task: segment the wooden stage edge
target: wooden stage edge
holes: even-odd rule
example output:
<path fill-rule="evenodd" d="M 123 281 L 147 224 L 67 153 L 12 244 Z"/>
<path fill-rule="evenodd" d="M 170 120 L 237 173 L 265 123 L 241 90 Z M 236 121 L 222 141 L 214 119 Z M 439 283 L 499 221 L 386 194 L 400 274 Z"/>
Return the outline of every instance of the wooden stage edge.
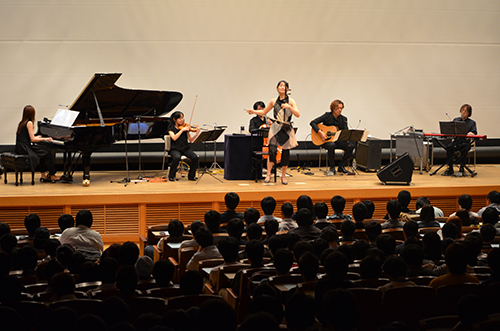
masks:
<path fill-rule="evenodd" d="M 0 183 L 0 221 L 9 223 L 12 228 L 23 228 L 24 216 L 35 211 L 42 218 L 42 226 L 57 227 L 57 219 L 60 214 L 67 213 L 74 215 L 82 208 L 90 209 L 95 217 L 92 228 L 100 232 L 106 242 L 122 242 L 128 240 L 138 241 L 138 235 L 146 235 L 147 225 L 164 224 L 175 217 L 187 224 L 196 219 L 203 220 L 204 213 L 211 209 L 225 211 L 224 196 L 227 192 L 236 192 L 241 197 L 238 210 L 242 211 L 251 206 L 261 211 L 260 202 L 263 197 L 270 195 L 277 199 L 277 217 L 282 203 L 286 201 L 294 203 L 300 195 L 307 194 L 316 202 L 323 201 L 328 203 L 333 195 L 341 195 L 347 199 L 346 212 L 350 213 L 353 204 L 366 199 L 374 201 L 376 208 L 374 217 L 385 216 L 385 205 L 388 200 L 396 198 L 399 191 L 405 189 L 412 193 L 412 207 L 416 198 L 420 196 L 428 196 L 434 205 L 438 206 L 448 215 L 457 210 L 457 197 L 465 193 L 470 194 L 474 200 L 473 211 L 485 205 L 488 192 L 500 189 L 500 165 L 477 165 L 477 176 L 458 178 L 440 176 L 441 172 L 434 176 L 414 170 L 411 185 L 383 185 L 374 173 L 359 172 L 356 176 L 339 175 L 327 176 L 317 168 L 313 168 L 307 173 L 290 170 L 292 177 L 288 178 L 289 185 L 282 185 L 278 176 L 276 183 L 265 184 L 261 181 L 257 183 L 250 180 L 224 180 L 222 172 L 211 175 L 205 173 L 198 183 L 189 181 L 185 177 L 175 182 L 162 181 L 160 173 L 153 170 L 146 171 L 142 176 L 152 179 L 148 182 L 132 182 L 127 185 L 111 182 L 124 179 L 127 173 L 110 171 L 104 172 L 91 172 L 91 187 L 83 187 L 76 173 L 74 182 L 69 184 L 55 183 L 57 184 L 40 183 L 36 174 L 36 183 L 33 187 L 29 183 L 31 175 L 24 173 L 24 184 L 15 187 L 13 174 L 9 172 L 7 184 Z M 130 171 L 131 180 L 138 177 L 137 171 Z"/>

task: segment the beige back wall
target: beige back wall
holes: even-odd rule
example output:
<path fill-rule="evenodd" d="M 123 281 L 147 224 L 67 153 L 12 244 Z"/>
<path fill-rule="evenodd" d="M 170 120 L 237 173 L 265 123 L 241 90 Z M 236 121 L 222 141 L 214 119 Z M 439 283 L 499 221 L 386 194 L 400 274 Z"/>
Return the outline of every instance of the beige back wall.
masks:
<path fill-rule="evenodd" d="M 140 0 L 0 0 L 0 144 L 15 143 L 15 130 L 25 104 L 33 104 L 37 110 L 37 119 L 53 116 L 59 104 L 70 105 L 95 72 L 122 72 L 117 85 L 127 88 L 180 91 L 185 97 L 177 108 L 189 117 L 196 95 L 198 99 L 192 124 L 228 125 L 227 133 L 237 132 L 242 121 L 247 128 L 250 117 L 242 110 L 250 108 L 257 99 L 267 102 L 276 96 L 275 86 L 280 79 L 288 80 L 302 116 L 295 120 L 299 140 L 309 139 L 309 121 L 327 110 L 331 101 L 338 98 L 345 102 L 345 113 L 352 127 L 367 128 L 375 137 L 388 138 L 391 133 L 410 125 L 432 132 L 438 132 L 438 121 L 459 116 L 459 108 L 464 102 L 472 105 L 480 133 L 498 138 L 500 69 L 500 1 L 492 0 L 413 0 L 354 1 L 342 0 L 218 0 Z"/>

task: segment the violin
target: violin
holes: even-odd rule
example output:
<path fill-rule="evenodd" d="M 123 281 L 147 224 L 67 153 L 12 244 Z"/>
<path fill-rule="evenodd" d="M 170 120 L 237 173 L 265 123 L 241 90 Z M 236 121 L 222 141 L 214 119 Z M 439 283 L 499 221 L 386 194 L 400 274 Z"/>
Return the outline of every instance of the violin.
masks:
<path fill-rule="evenodd" d="M 196 125 L 192 125 L 185 123 L 184 123 L 177 128 L 180 130 L 181 130 L 186 127 L 190 127 L 189 132 L 196 132 L 199 128 L 200 127 Z"/>

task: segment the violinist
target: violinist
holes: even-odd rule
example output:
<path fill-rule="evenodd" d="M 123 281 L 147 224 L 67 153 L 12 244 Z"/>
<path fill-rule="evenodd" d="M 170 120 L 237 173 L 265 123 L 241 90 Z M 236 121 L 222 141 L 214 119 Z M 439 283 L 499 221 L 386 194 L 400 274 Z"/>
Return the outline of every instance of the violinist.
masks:
<path fill-rule="evenodd" d="M 249 125 L 249 132 L 252 133 L 252 131 L 260 129 L 260 128 L 269 127 L 272 123 L 268 118 L 266 122 L 266 117 L 262 115 L 257 115 L 251 119 Z M 263 110 L 265 107 L 265 103 L 262 101 L 257 101 L 253 106 L 254 111 L 255 110 Z"/>
<path fill-rule="evenodd" d="M 310 122 L 310 125 L 315 132 L 319 134 L 322 140 L 325 141 L 321 146 L 328 150 L 328 160 L 330 167 L 330 172 L 335 175 L 335 163 L 334 159 L 335 153 L 335 149 L 339 149 L 344 150 L 344 154 L 338 167 L 338 173 L 349 173 L 349 171 L 345 168 L 353 152 L 354 146 L 351 142 L 346 141 L 326 142 L 327 136 L 318 126 L 318 124 L 323 124 L 326 126 L 334 126 L 336 130 L 348 130 L 348 122 L 347 117 L 341 115 L 344 108 L 344 103 L 339 100 L 334 100 L 330 106 L 330 112 L 326 112 L 322 115 Z"/>
<path fill-rule="evenodd" d="M 200 127 L 195 128 L 184 122 L 184 114 L 178 110 L 171 115 L 172 122 L 168 129 L 168 133 L 171 138 L 171 142 L 170 155 L 172 156 L 172 160 L 168 177 L 169 181 L 175 181 L 177 169 L 182 155 L 188 157 L 191 161 L 190 169 L 188 175 L 188 180 L 195 181 L 197 180 L 196 173 L 199 158 L 197 154 L 190 149 L 189 143 L 194 141 L 200 133 Z M 192 137 L 191 133 L 195 133 Z"/>

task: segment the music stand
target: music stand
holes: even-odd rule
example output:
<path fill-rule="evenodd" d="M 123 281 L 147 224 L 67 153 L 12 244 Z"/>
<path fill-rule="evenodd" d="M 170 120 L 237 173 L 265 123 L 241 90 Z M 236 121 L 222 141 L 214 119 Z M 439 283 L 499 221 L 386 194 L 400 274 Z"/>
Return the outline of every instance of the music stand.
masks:
<path fill-rule="evenodd" d="M 331 142 L 335 142 L 339 140 L 346 141 L 361 141 L 365 142 L 367 138 L 369 132 L 367 130 L 351 129 L 345 129 L 336 132 L 334 137 Z M 353 172 L 347 174 L 350 175 L 355 175 L 356 173 L 354 169 Z"/>
<path fill-rule="evenodd" d="M 226 127 L 217 127 L 212 130 L 208 130 L 201 133 L 200 134 L 193 143 L 205 143 L 213 141 L 214 147 L 214 160 L 212 164 L 208 170 L 209 174 L 213 177 L 222 182 L 221 180 L 216 177 L 211 173 L 214 169 L 218 169 L 222 170 L 223 168 L 217 163 L 216 158 L 216 141 L 225 130 Z M 198 180 L 197 183 L 200 181 L 203 176 L 205 172 L 204 171 Z"/>
<path fill-rule="evenodd" d="M 439 121 L 440 129 L 441 134 L 450 135 L 467 135 L 466 122 L 464 121 Z"/>

